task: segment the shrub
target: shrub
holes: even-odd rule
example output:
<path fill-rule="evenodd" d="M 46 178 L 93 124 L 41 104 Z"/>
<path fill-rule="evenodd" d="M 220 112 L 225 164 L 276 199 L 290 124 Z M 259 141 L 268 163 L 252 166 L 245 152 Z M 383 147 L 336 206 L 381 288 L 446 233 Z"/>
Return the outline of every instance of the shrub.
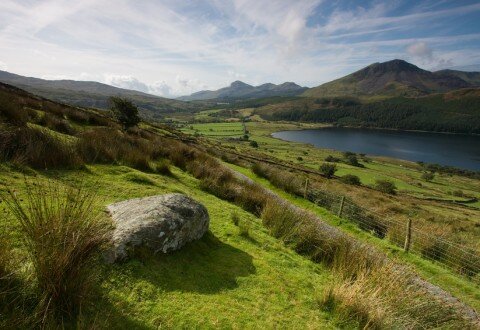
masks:
<path fill-rule="evenodd" d="M 356 154 L 351 152 L 345 152 L 344 155 L 344 159 L 346 164 L 357 167 L 365 167 L 360 163 L 358 161 L 358 159 Z"/>
<path fill-rule="evenodd" d="M 136 126 L 140 122 L 140 118 L 138 114 L 138 108 L 129 100 L 124 98 L 116 97 L 110 97 L 111 106 L 111 110 L 115 117 L 123 127 L 125 130 L 131 127 Z"/>
<path fill-rule="evenodd" d="M 303 157 L 299 157 L 301 156 L 297 157 L 298 162 L 299 161 L 303 161 Z"/>
<path fill-rule="evenodd" d="M 62 140 L 43 130 L 29 127 L 11 128 L 2 129 L 0 132 L 0 159 L 30 166 L 40 169 L 53 168 L 77 168 L 81 167 L 83 163 L 76 153 L 75 148 L 71 143 Z"/>
<path fill-rule="evenodd" d="M 421 177 L 423 180 L 428 181 L 432 181 L 434 179 L 435 175 L 433 172 L 424 172 Z"/>
<path fill-rule="evenodd" d="M 6 204 L 19 223 L 20 231 L 33 266 L 38 292 L 38 311 L 40 320 L 44 324 L 49 320 L 55 319 L 61 323 L 65 320 L 73 319 L 78 315 L 91 287 L 92 281 L 96 274 L 95 257 L 102 245 L 107 241 L 110 226 L 101 218 L 96 205 L 95 195 L 90 191 L 84 188 L 61 187 L 57 185 L 50 184 L 43 186 L 38 182 L 26 184 L 26 194 L 23 199 L 10 191 L 5 197 Z"/>
<path fill-rule="evenodd" d="M 331 155 L 328 155 L 325 159 L 325 161 L 330 162 L 339 162 L 340 160 L 340 159 Z"/>
<path fill-rule="evenodd" d="M 252 172 L 256 174 L 258 176 L 264 178 L 268 178 L 269 167 L 260 163 L 253 163 L 251 167 Z"/>
<path fill-rule="evenodd" d="M 320 165 L 320 171 L 324 176 L 328 178 L 332 178 L 337 169 L 335 164 L 322 163 L 324 164 Z"/>
<path fill-rule="evenodd" d="M 25 126 L 29 118 L 28 112 L 15 100 L 11 100 L 10 94 L 5 95 L 0 90 L 0 118 L 9 123 L 18 126 Z"/>
<path fill-rule="evenodd" d="M 386 180 L 376 180 L 375 187 L 375 189 L 381 192 L 389 194 L 395 195 L 397 190 L 396 186 L 392 181 Z"/>
<path fill-rule="evenodd" d="M 258 148 L 259 146 L 257 142 L 253 140 L 251 140 L 249 144 L 250 146 L 254 148 Z"/>
<path fill-rule="evenodd" d="M 349 174 L 342 176 L 340 179 L 341 182 L 352 185 L 361 185 L 361 182 L 358 176 Z"/>

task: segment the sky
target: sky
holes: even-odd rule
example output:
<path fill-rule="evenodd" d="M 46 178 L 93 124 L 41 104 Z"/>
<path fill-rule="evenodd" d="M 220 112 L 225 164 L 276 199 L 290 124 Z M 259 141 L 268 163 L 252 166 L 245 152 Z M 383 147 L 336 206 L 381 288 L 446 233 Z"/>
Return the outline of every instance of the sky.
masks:
<path fill-rule="evenodd" d="M 218 89 L 238 80 L 254 85 L 292 81 L 303 86 L 313 87 L 350 73 L 372 63 L 401 58 L 429 70 L 452 68 L 480 71 L 480 1 L 362 1 L 308 0 L 106 0 L 24 0 L 20 1 L 0 0 L 0 69 L 14 73 L 47 79 L 91 80 L 168 97 L 175 97 L 206 89 Z"/>

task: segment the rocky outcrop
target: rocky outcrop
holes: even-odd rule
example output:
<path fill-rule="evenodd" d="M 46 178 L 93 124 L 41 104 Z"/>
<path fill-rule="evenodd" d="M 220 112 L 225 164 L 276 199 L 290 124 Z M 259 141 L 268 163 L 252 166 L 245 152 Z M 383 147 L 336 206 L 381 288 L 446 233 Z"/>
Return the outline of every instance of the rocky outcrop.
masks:
<path fill-rule="evenodd" d="M 138 246 L 144 246 L 156 253 L 160 252 L 165 253 L 179 249 L 189 242 L 199 239 L 208 231 L 209 223 L 209 216 L 205 207 L 191 198 L 181 194 L 167 194 L 133 199 L 111 204 L 107 208 L 113 220 L 115 227 L 112 238 L 112 246 L 105 256 L 107 262 L 112 263 L 116 261 L 127 259 L 131 250 Z"/>

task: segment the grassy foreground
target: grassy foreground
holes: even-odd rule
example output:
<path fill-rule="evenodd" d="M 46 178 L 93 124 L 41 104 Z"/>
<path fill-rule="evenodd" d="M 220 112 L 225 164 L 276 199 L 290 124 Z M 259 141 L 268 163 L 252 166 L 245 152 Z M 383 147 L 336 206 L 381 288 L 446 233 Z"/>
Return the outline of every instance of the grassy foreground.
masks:
<path fill-rule="evenodd" d="M 190 196 L 207 206 L 211 219 L 209 235 L 177 252 L 168 255 L 154 256 L 140 251 L 138 260 L 132 260 L 123 264 L 102 267 L 101 281 L 95 297 L 86 308 L 80 322 L 105 327 L 125 328 L 190 327 L 213 327 L 312 328 L 316 327 L 333 328 L 334 322 L 329 314 L 319 309 L 318 298 L 332 279 L 331 274 L 321 266 L 298 255 L 270 236 L 256 217 L 229 203 L 221 200 L 199 189 L 197 180 L 181 171 L 173 169 L 176 178 L 142 172 L 123 166 L 95 165 L 82 172 L 70 171 L 38 172 L 39 180 L 51 180 L 67 184 L 82 183 L 96 187 L 103 205 L 130 198 L 173 192 L 181 192 Z M 24 175 L 5 165 L 0 168 L 0 181 L 17 188 L 21 195 Z M 238 227 L 231 220 L 230 212 L 236 212 L 249 229 L 248 237 L 240 236 Z M 1 224 L 10 228 L 12 219 L 5 216 Z M 18 250 L 22 244 L 15 240 Z M 28 175 L 27 180 L 33 179 Z"/>

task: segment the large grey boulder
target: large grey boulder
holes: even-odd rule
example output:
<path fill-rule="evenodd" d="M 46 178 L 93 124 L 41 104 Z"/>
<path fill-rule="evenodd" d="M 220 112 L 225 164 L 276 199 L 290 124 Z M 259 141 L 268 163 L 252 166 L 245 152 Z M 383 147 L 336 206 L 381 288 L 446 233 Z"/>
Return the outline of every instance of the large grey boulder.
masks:
<path fill-rule="evenodd" d="M 108 205 L 107 209 L 112 217 L 115 227 L 112 239 L 112 247 L 105 255 L 106 261 L 111 263 L 128 258 L 129 251 L 137 246 L 145 246 L 155 253 L 161 252 L 165 253 L 179 249 L 189 242 L 200 238 L 208 231 L 209 223 L 209 216 L 205 207 L 188 196 L 176 193 L 132 199 Z"/>

